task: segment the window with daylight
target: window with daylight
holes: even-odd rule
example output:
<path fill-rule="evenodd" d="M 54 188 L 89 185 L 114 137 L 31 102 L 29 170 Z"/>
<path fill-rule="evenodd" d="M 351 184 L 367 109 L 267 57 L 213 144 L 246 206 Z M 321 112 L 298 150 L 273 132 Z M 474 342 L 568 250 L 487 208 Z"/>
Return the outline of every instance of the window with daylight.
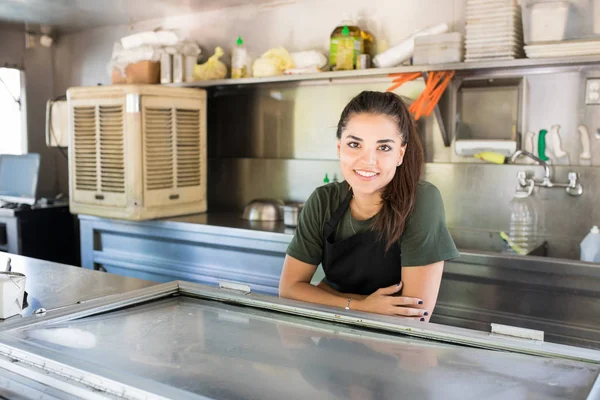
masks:
<path fill-rule="evenodd" d="M 25 105 L 22 99 L 22 71 L 14 68 L 0 68 L 0 154 L 23 154 L 27 152 L 27 144 L 24 120 L 24 113 Z"/>

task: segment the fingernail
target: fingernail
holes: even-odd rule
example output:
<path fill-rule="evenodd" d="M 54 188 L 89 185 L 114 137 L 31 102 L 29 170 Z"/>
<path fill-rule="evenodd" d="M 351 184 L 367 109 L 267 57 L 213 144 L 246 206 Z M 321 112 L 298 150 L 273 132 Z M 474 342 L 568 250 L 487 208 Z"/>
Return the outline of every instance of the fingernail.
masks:
<path fill-rule="evenodd" d="M 425 318 L 421 318 L 420 321 L 425 321 Z"/>
<path fill-rule="evenodd" d="M 429 314 L 426 310 L 424 313 L 424 316 L 428 316 Z"/>
<path fill-rule="evenodd" d="M 423 304 L 423 301 L 419 301 L 418 304 L 421 305 Z"/>

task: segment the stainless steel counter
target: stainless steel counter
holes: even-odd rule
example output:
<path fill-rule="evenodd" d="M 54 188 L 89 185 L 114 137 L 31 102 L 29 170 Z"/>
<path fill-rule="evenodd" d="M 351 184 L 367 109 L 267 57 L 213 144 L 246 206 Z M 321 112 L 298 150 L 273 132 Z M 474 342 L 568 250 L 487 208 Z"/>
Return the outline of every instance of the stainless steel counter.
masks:
<path fill-rule="evenodd" d="M 23 310 L 22 316 L 26 317 L 31 316 L 36 309 L 42 308 L 49 310 L 67 306 L 108 295 L 129 292 L 134 290 L 156 285 L 156 282 L 86 270 L 79 267 L 71 266 L 0 252 L 0 262 L 3 266 L 7 257 L 11 259 L 12 270 L 26 275 L 26 290 L 28 294 L 28 307 Z M 7 321 L 12 321 L 21 318 L 19 315 L 4 320 L 0 319 L 0 323 Z"/>
<path fill-rule="evenodd" d="M 600 352 L 591 350 L 478 332 L 464 329 L 345 310 L 313 304 L 183 282 L 171 282 L 122 295 L 110 296 L 60 310 L 50 315 L 0 326 L 0 377 L 10 373 L 9 381 L 28 379 L 29 386 L 44 384 L 43 389 L 61 390 L 55 397 L 154 399 L 318 399 L 322 398 L 381 399 L 403 398 L 420 399 L 530 399 L 598 399 L 600 387 Z M 27 398 L 41 398 L 31 393 Z"/>

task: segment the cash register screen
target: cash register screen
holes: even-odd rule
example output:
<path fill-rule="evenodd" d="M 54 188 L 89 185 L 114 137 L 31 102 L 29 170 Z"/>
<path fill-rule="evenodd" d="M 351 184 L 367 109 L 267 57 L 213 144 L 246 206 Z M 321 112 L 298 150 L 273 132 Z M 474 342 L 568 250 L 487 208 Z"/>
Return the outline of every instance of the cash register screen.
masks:
<path fill-rule="evenodd" d="M 0 200 L 10 203 L 21 203 L 33 205 L 36 200 L 36 192 L 39 172 L 40 158 L 39 154 L 11 155 L 0 155 Z"/>

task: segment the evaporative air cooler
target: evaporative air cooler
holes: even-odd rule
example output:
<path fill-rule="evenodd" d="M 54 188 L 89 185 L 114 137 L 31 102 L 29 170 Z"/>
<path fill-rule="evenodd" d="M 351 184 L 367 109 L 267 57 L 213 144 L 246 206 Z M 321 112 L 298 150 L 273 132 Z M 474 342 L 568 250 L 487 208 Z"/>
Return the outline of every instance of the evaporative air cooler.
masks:
<path fill-rule="evenodd" d="M 154 85 L 115 85 L 71 88 L 66 92 L 69 111 L 69 165 L 70 209 L 71 213 L 132 220 L 140 220 L 202 212 L 206 211 L 207 174 L 206 135 L 206 92 L 198 89 L 169 87 Z"/>

